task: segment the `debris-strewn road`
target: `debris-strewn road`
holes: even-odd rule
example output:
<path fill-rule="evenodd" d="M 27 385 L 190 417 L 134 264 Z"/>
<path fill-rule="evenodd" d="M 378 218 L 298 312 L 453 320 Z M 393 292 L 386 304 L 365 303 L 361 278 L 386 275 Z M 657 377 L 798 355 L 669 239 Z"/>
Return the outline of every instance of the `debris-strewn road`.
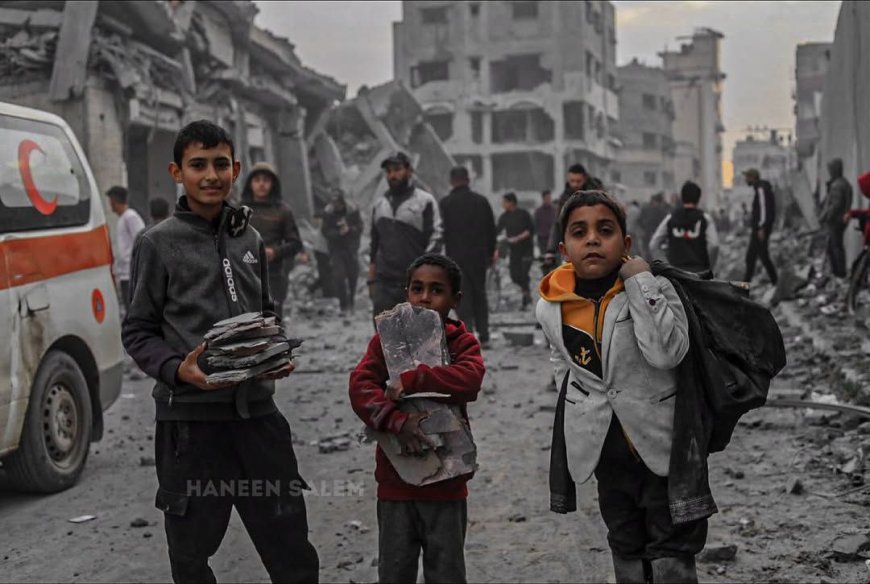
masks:
<path fill-rule="evenodd" d="M 870 575 L 860 556 L 868 543 L 870 491 L 853 491 L 863 479 L 863 453 L 870 445 L 869 426 L 857 420 L 800 411 L 765 409 L 745 417 L 728 451 L 711 457 L 713 487 L 721 512 L 711 520 L 710 547 L 736 545 L 736 558 L 698 564 L 703 581 L 867 581 Z M 478 445 L 480 470 L 470 485 L 467 561 L 470 581 L 613 581 L 604 528 L 598 514 L 594 480 L 580 489 L 579 513 L 564 517 L 548 512 L 547 469 L 555 393 L 545 389 L 550 367 L 539 331 L 535 347 L 510 348 L 500 335 L 485 356 L 488 368 L 483 396 L 469 408 Z M 157 483 L 153 467 L 153 407 L 149 380 L 126 380 L 120 401 L 107 413 L 105 440 L 95 445 L 80 484 L 61 494 L 37 497 L 0 493 L 0 579 L 7 581 L 161 581 L 170 580 L 161 515 L 152 505 Z M 348 372 L 363 353 L 370 334 L 370 320 L 361 310 L 351 322 L 335 317 L 307 318 L 287 332 L 307 339 L 297 359 L 299 370 L 279 386 L 277 401 L 293 427 L 302 472 L 317 492 L 307 497 L 312 534 L 322 561 L 321 580 L 328 582 L 373 582 L 376 578 L 377 535 L 373 478 L 373 445 L 357 445 L 358 422 L 346 399 Z M 267 576 L 236 515 L 213 565 L 220 581 L 268 581 Z M 823 384 L 822 365 L 805 365 L 790 356 L 792 374 L 779 383 L 784 387 L 808 382 L 808 370 Z M 74 525 L 68 518 L 95 514 L 92 520 Z M 529 319 L 530 315 L 504 315 L 511 321 Z M 717 555 L 728 558 L 728 547 Z"/>

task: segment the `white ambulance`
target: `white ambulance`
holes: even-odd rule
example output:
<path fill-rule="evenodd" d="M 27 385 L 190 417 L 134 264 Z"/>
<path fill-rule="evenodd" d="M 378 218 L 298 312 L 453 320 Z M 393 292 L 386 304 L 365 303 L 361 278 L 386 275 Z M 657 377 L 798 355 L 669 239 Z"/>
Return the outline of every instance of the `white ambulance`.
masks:
<path fill-rule="evenodd" d="M 0 484 L 27 491 L 56 492 L 74 484 L 85 465 L 90 443 L 102 437 L 103 412 L 119 395 L 124 370 L 118 301 L 111 272 L 112 258 L 109 235 L 100 195 L 83 151 L 68 125 L 57 115 L 0 102 L 0 466 Z"/>

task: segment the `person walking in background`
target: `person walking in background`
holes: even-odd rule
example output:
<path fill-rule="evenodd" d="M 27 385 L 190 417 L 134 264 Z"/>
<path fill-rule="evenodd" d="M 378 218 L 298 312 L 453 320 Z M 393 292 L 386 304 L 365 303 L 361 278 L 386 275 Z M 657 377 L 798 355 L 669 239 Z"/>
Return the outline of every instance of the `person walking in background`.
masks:
<path fill-rule="evenodd" d="M 276 313 L 283 317 L 283 304 L 286 298 L 288 287 L 287 275 L 293 266 L 295 256 L 303 247 L 294 216 L 288 205 L 282 200 L 281 185 L 279 178 L 274 168 L 266 162 L 259 162 L 254 165 L 249 173 L 242 192 L 241 201 L 252 209 L 253 213 L 250 223 L 261 235 L 265 243 L 268 266 L 269 287 L 274 299 Z"/>
<path fill-rule="evenodd" d="M 776 269 L 769 255 L 769 239 L 773 228 L 775 217 L 775 201 L 773 191 L 769 182 L 761 179 L 758 169 L 751 168 L 743 173 L 747 183 L 754 191 L 752 204 L 751 219 L 750 240 L 746 256 L 746 271 L 744 277 L 745 282 L 751 282 L 759 257 L 766 270 L 772 284 L 776 286 L 778 279 Z"/>
<path fill-rule="evenodd" d="M 126 312 L 129 308 L 130 284 L 130 265 L 134 244 L 139 233 L 145 228 L 145 224 L 140 214 L 128 205 L 128 190 L 121 186 L 113 186 L 106 192 L 112 212 L 118 216 L 116 231 L 117 237 L 117 246 L 113 249 L 114 259 L 114 273 L 120 289 L 122 303 Z"/>
<path fill-rule="evenodd" d="M 827 184 L 827 196 L 823 203 L 818 222 L 828 230 L 827 255 L 831 263 L 832 273 L 838 278 L 845 278 L 847 274 L 846 261 L 846 254 L 844 244 L 844 236 L 846 225 L 843 221 L 843 216 L 852 208 L 853 194 L 852 187 L 843 176 L 843 163 L 841 159 L 835 158 L 828 162 L 828 170 L 830 178 Z"/>
<path fill-rule="evenodd" d="M 373 305 L 373 317 L 405 300 L 405 273 L 408 265 L 416 258 L 428 252 L 440 252 L 442 245 L 442 223 L 438 204 L 433 195 L 415 186 L 412 179 L 413 170 L 410 158 L 402 152 L 395 152 L 383 160 L 381 164 L 388 186 L 387 192 L 375 201 L 372 210 L 370 260 L 368 282 Z"/>
<path fill-rule="evenodd" d="M 644 257 L 654 257 L 659 251 L 651 248 L 650 239 L 669 211 L 669 207 L 665 202 L 663 191 L 653 195 L 648 203 L 641 208 L 641 214 L 639 220 L 641 235 L 641 239 L 636 242 L 638 254 Z"/>
<path fill-rule="evenodd" d="M 719 240 L 715 222 L 709 213 L 702 211 L 698 207 L 702 192 L 700 187 L 692 181 L 688 181 L 682 186 L 681 193 L 682 206 L 666 216 L 656 230 L 650 241 L 650 248 L 655 251 L 662 249 L 662 243 L 667 242 L 666 259 L 671 265 L 692 272 L 711 275 L 718 256 Z M 653 256 L 647 259 L 658 259 Z"/>
<path fill-rule="evenodd" d="M 558 217 L 565 202 L 576 192 L 582 190 L 594 190 L 603 188 L 601 181 L 589 175 L 583 164 L 575 163 L 569 167 L 566 178 L 566 183 L 555 208 L 555 216 Z M 543 261 L 543 272 L 548 272 L 556 267 L 559 262 L 559 255 L 558 246 L 562 236 L 558 232 L 557 221 L 554 220 Z"/>
<path fill-rule="evenodd" d="M 518 207 L 518 201 L 516 196 L 512 191 L 503 196 L 502 206 L 504 210 L 498 221 L 496 233 L 506 232 L 509 249 L 509 269 L 511 280 L 521 288 L 522 294 L 522 310 L 526 309 L 531 303 L 529 271 L 534 258 L 534 244 L 532 239 L 535 226 L 532 218 L 528 211 Z"/>
<path fill-rule="evenodd" d="M 550 190 L 544 190 L 541 195 L 542 199 L 541 205 L 535 210 L 534 214 L 535 232 L 539 253 L 542 257 L 546 254 L 552 229 L 556 219 L 556 208 L 553 204 L 552 199 L 552 194 Z"/>
<path fill-rule="evenodd" d="M 347 203 L 342 190 L 336 190 L 330 203 L 324 208 L 321 231 L 327 242 L 334 280 L 342 312 L 353 311 L 359 272 L 358 254 L 363 226 L 359 210 L 354 206 Z"/>
<path fill-rule="evenodd" d="M 463 300 L 457 309 L 459 318 L 471 332 L 477 331 L 479 341 L 485 346 L 489 341 L 489 310 L 486 292 L 486 271 L 493 263 L 496 247 L 496 226 L 492 208 L 486 197 L 471 190 L 468 170 L 463 167 L 455 167 L 450 172 L 451 192 L 439 202 L 443 225 L 446 254 L 460 266 L 463 275 L 464 287 Z"/>

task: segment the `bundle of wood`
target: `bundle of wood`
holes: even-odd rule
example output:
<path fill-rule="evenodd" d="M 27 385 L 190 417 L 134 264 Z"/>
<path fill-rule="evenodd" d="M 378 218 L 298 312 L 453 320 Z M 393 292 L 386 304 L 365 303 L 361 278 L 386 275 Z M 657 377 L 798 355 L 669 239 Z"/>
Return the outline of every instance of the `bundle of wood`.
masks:
<path fill-rule="evenodd" d="M 198 360 L 199 367 L 207 374 L 207 382 L 212 384 L 225 383 L 238 383 L 286 366 L 292 358 L 292 350 L 302 345 L 301 339 L 287 339 L 276 316 L 268 316 L 258 312 L 250 312 L 215 323 L 205 336 L 207 347 Z"/>

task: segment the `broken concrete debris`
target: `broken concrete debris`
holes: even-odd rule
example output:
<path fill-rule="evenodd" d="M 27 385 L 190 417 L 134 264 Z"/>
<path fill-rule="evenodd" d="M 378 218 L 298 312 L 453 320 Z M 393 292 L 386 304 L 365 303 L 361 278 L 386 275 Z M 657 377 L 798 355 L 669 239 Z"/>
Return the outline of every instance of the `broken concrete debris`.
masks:
<path fill-rule="evenodd" d="M 737 552 L 737 546 L 733 544 L 720 545 L 708 543 L 698 555 L 696 560 L 700 563 L 714 563 L 731 561 L 735 559 Z"/>
<path fill-rule="evenodd" d="M 450 191 L 447 181 L 450 168 L 456 164 L 425 118 L 423 108 L 408 88 L 397 80 L 372 88 L 362 87 L 355 98 L 323 112 L 305 141 L 309 150 L 309 165 L 314 196 L 328 202 L 333 189 L 340 189 L 362 209 L 366 209 L 385 188 L 380 164 L 389 152 L 401 150 L 410 156 L 414 164 L 416 182 L 424 189 L 439 197 Z"/>
<path fill-rule="evenodd" d="M 477 469 L 476 448 L 469 427 L 458 406 L 435 401 L 444 395 L 429 392 L 406 395 L 400 400 L 399 409 L 407 413 L 425 413 L 429 416 L 421 421 L 420 428 L 433 441 L 433 448 L 425 450 L 420 456 L 409 456 L 403 453 L 400 443 L 395 435 L 366 428 L 365 433 L 376 440 L 402 479 L 409 484 L 420 486 L 434 483 L 473 472 Z M 385 357 L 387 368 L 391 379 L 399 379 L 403 372 L 415 370 L 421 363 L 433 367 L 442 366 L 449 362 L 443 324 L 438 312 L 403 303 L 377 316 L 375 320 Z"/>
<path fill-rule="evenodd" d="M 277 317 L 255 312 L 251 312 L 215 323 L 205 336 L 207 347 L 198 360 L 199 367 L 207 374 L 207 382 L 211 384 L 228 383 L 238 383 L 287 365 L 292 357 L 292 351 L 303 343 L 298 339 L 288 339 L 284 336 L 282 327 L 277 321 Z"/>

